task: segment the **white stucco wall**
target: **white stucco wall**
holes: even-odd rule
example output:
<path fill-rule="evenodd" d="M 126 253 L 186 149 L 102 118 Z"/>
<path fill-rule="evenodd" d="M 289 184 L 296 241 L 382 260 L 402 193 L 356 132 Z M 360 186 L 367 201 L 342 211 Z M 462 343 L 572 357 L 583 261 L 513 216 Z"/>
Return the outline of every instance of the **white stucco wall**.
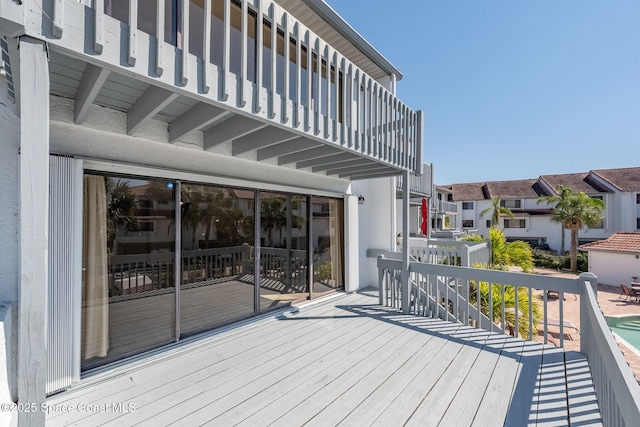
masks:
<path fill-rule="evenodd" d="M 421 226 L 420 206 L 416 205 L 410 205 L 410 212 L 409 233 L 417 233 L 421 232 L 420 224 Z M 402 211 L 403 205 L 402 199 L 396 199 L 395 202 L 396 210 L 395 217 L 396 231 L 396 235 L 402 232 Z"/>
<path fill-rule="evenodd" d="M 589 271 L 595 274 L 598 278 L 599 283 L 607 284 L 616 286 L 620 284 L 629 284 L 634 276 L 640 277 L 640 258 L 637 258 L 640 254 L 631 254 L 593 251 L 589 251 Z"/>
<path fill-rule="evenodd" d="M 15 331 L 19 281 L 19 192 L 19 135 L 20 123 L 15 111 L 15 104 L 7 96 L 7 88 L 5 76 L 0 73 L 0 181 L 3 187 L 0 193 L 0 403 L 6 403 L 16 399 L 16 363 L 17 337 Z M 14 413 L 2 411 L 0 415 L 0 425 L 14 425 L 17 418 Z"/>
<path fill-rule="evenodd" d="M 2 189 L 0 193 L 0 302 L 16 302 L 18 297 L 18 284 L 19 274 L 18 270 L 19 238 L 18 234 L 19 224 L 19 132 L 20 125 L 19 119 L 15 113 L 15 104 L 7 96 L 7 86 L 5 76 L 0 74 L 0 182 L 2 182 Z"/>
<path fill-rule="evenodd" d="M 352 185 L 352 193 L 365 196 L 365 203 L 359 206 L 359 242 L 360 288 L 371 287 L 378 287 L 376 259 L 366 257 L 367 249 L 395 250 L 395 240 L 394 235 L 395 231 L 395 191 L 394 180 L 390 178 L 380 178 L 371 180 L 355 181 Z"/>

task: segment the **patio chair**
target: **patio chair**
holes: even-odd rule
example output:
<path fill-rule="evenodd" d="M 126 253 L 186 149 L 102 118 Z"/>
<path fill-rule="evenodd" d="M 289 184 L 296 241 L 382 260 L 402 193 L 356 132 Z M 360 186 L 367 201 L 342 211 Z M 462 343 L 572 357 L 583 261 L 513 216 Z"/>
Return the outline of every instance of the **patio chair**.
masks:
<path fill-rule="evenodd" d="M 625 301 L 626 301 L 631 297 L 635 297 L 637 302 L 639 301 L 640 294 L 639 296 L 638 292 L 634 289 L 632 289 L 627 286 L 623 284 L 620 284 L 621 290 L 621 292 L 618 298 L 619 299 L 623 294 L 626 296 Z"/>

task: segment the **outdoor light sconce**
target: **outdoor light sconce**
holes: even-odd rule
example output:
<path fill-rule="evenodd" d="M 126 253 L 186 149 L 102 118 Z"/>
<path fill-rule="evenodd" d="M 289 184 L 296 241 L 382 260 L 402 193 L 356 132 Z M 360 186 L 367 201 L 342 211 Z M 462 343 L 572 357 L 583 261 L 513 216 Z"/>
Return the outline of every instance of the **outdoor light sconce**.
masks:
<path fill-rule="evenodd" d="M 358 197 L 358 202 L 361 206 L 362 205 L 365 203 L 365 199 L 364 196 L 360 195 Z"/>

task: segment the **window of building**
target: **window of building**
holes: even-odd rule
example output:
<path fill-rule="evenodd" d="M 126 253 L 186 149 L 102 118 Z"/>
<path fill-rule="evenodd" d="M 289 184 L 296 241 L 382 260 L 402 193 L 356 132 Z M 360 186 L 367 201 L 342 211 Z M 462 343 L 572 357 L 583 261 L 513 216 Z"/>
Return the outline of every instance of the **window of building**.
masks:
<path fill-rule="evenodd" d="M 640 204 L 640 193 L 637 193 L 636 196 L 636 203 L 639 204 Z"/>
<path fill-rule="evenodd" d="M 465 228 L 473 228 L 474 226 L 474 221 L 472 220 L 463 220 L 462 223 L 462 227 Z"/>
<path fill-rule="evenodd" d="M 600 229 L 604 228 L 604 217 L 601 221 L 596 224 L 589 227 L 590 228 L 596 229 Z M 598 195 L 589 197 L 603 201 L 604 201 L 604 199 L 602 195 Z"/>
<path fill-rule="evenodd" d="M 504 228 L 526 228 L 526 220 L 524 219 L 504 219 Z"/>
<path fill-rule="evenodd" d="M 462 209 L 465 210 L 473 210 L 474 208 L 474 202 L 463 202 L 462 205 Z"/>
<path fill-rule="evenodd" d="M 518 199 L 513 199 L 511 200 L 501 200 L 501 206 L 510 209 L 521 209 L 522 201 Z"/>
<path fill-rule="evenodd" d="M 491 228 L 491 220 L 486 220 L 486 226 L 487 228 Z"/>
<path fill-rule="evenodd" d="M 637 224 L 636 228 L 639 229 L 640 229 L 640 218 L 637 218 Z"/>

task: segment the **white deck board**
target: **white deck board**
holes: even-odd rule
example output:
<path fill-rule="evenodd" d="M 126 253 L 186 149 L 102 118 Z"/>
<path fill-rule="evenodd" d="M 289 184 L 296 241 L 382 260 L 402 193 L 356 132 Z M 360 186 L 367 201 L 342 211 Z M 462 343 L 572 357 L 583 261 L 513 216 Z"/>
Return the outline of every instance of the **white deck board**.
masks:
<path fill-rule="evenodd" d="M 402 314 L 393 309 L 378 306 L 376 295 L 352 294 L 336 296 L 326 301 L 290 308 L 285 313 L 244 323 L 156 354 L 140 366 L 131 364 L 116 368 L 113 374 L 101 374 L 71 390 L 49 398 L 48 404 L 98 404 L 121 402 L 135 404 L 135 412 L 73 412 L 48 415 L 47 425 L 149 425 L 273 425 L 277 426 L 318 425 L 525 425 L 533 423 L 552 425 L 564 417 L 584 425 L 597 425 L 601 422 L 586 361 L 581 354 L 566 354 L 554 348 L 439 320 Z"/>
<path fill-rule="evenodd" d="M 510 396 L 513 394 L 514 384 L 519 371 L 520 363 L 520 357 L 525 341 L 511 340 L 504 343 L 500 357 L 495 366 L 494 372 L 488 384 L 471 425 L 477 427 L 481 427 L 489 425 L 498 425 L 504 422 L 509 407 L 505 403 L 505 396 Z"/>

